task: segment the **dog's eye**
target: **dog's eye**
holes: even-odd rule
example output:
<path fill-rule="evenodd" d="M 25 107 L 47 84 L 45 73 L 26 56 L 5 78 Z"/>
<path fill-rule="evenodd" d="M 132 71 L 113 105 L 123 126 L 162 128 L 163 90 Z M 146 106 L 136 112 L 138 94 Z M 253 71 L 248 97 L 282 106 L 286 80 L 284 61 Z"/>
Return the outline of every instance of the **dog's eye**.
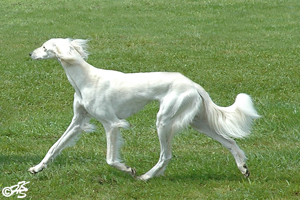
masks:
<path fill-rule="evenodd" d="M 42 47 L 44 50 L 45 52 L 46 50 L 45 46 L 42 46 Z"/>

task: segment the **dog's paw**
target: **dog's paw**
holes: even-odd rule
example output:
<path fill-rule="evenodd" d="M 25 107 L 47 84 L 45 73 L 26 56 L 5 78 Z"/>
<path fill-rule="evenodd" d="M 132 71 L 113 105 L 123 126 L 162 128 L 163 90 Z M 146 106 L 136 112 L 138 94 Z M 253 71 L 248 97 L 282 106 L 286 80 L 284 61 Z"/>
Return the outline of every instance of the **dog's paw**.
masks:
<path fill-rule="evenodd" d="M 35 174 L 39 172 L 35 170 L 35 167 L 32 167 L 27 170 L 32 174 Z"/>
<path fill-rule="evenodd" d="M 245 178 L 248 178 L 250 176 L 250 172 L 247 166 L 245 165 L 243 165 L 243 167 L 245 171 L 243 174 Z"/>
<path fill-rule="evenodd" d="M 137 173 L 136 170 L 137 169 L 131 168 L 131 172 L 130 175 L 135 178 Z"/>
<path fill-rule="evenodd" d="M 144 174 L 144 175 L 136 177 L 137 180 L 146 181 L 147 181 L 152 177 L 148 177 L 150 176 Z"/>
<path fill-rule="evenodd" d="M 29 168 L 28 170 L 31 174 L 35 174 L 42 171 L 45 167 L 46 169 L 46 165 L 44 164 L 40 165 L 39 165 Z"/>

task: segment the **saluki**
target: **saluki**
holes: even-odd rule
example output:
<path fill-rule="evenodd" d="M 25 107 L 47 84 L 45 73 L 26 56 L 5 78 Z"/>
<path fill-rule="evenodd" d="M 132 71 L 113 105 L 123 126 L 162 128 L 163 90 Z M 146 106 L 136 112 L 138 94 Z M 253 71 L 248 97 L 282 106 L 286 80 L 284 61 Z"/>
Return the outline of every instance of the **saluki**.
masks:
<path fill-rule="evenodd" d="M 179 73 L 161 72 L 139 73 L 124 73 L 116 71 L 96 68 L 86 62 L 88 56 L 87 47 L 87 40 L 77 39 L 66 39 L 56 38 L 45 42 L 41 47 L 34 50 L 30 55 L 32 59 L 57 59 L 64 69 L 68 79 L 75 90 L 73 106 L 74 115 L 71 123 L 65 132 L 55 144 L 51 147 L 46 155 L 39 164 L 29 169 L 32 174 L 40 172 L 66 147 L 82 132 L 91 132 L 95 129 L 89 122 L 92 117 L 101 122 L 106 132 L 107 144 L 107 153 L 106 160 L 109 165 L 130 174 L 140 180 L 146 180 L 163 174 L 172 156 L 171 149 L 171 143 L 173 136 L 189 125 L 199 132 L 203 133 L 224 145 L 232 154 L 241 173 L 247 178 L 250 174 L 245 162 L 246 158 L 244 153 L 232 138 L 243 138 L 249 134 L 254 120 L 260 117 L 255 110 L 250 96 L 246 94 L 238 94 L 234 104 L 228 107 L 219 107 L 213 102 L 208 94 L 201 86 Z M 119 153 L 121 137 L 120 128 L 129 128 L 129 124 L 125 119 L 141 110 L 147 104 L 156 99 L 160 104 L 156 124 L 160 145 L 160 156 L 156 165 L 143 175 L 136 177 L 136 171 L 121 161 Z"/>

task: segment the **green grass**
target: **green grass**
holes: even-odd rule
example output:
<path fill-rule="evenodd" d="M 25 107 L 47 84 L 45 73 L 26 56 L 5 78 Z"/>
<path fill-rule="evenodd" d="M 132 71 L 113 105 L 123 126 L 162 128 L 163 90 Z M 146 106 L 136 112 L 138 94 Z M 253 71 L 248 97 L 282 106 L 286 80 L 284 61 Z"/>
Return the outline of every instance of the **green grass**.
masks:
<path fill-rule="evenodd" d="M 213 0 L 206 1 L 190 0 L 161 0 L 153 1 L 113 0 L 54 0 L 50 1 L 36 0 L 19 1 L 15 0 L 0 0 L 0 71 L 0 188 L 14 185 L 23 180 L 29 181 L 27 199 L 300 199 L 300 140 L 299 67 L 300 39 L 299 34 L 300 4 L 299 0 Z M 252 96 L 258 111 L 263 117 L 256 122 L 251 137 L 237 141 L 248 157 L 248 166 L 252 173 L 250 179 L 244 179 L 235 165 L 233 158 L 227 150 L 216 142 L 188 128 L 173 140 L 173 159 L 169 165 L 164 177 L 155 178 L 147 182 L 138 181 L 123 173 L 108 166 L 105 161 L 106 147 L 105 134 L 101 125 L 95 121 L 98 127 L 97 133 L 84 134 L 75 146 L 65 149 L 47 169 L 34 176 L 28 173 L 27 169 L 40 161 L 51 146 L 66 129 L 72 118 L 72 103 L 74 90 L 68 82 L 61 66 L 54 60 L 32 61 L 27 54 L 52 37 L 65 37 L 90 39 L 90 56 L 88 62 L 99 68 L 119 70 L 125 72 L 158 71 L 178 71 L 200 84 L 208 91 L 215 102 L 222 106 L 231 106 L 237 93 L 244 92 Z M 127 164 L 136 168 L 139 175 L 143 174 L 155 164 L 159 156 L 159 145 L 155 130 L 155 118 L 158 108 L 156 103 L 152 103 L 141 112 L 129 119 L 133 129 L 123 131 L 124 143 L 122 155 Z"/>

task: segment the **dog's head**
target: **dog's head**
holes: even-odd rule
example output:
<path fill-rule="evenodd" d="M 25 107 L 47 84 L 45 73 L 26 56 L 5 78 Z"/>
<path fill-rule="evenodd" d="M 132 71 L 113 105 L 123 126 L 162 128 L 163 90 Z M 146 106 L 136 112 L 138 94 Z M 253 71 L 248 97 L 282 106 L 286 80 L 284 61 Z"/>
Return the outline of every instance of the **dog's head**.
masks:
<path fill-rule="evenodd" d="M 36 49 L 32 52 L 29 54 L 31 58 L 36 60 L 41 59 L 53 59 L 51 58 L 62 60 L 66 59 L 64 60 L 72 59 L 80 57 L 84 59 L 87 59 L 88 55 L 88 53 L 86 49 L 88 40 L 78 39 L 73 40 L 68 38 L 67 39 L 57 38 L 53 38 L 55 39 L 51 39 L 46 42 L 40 47 Z"/>

